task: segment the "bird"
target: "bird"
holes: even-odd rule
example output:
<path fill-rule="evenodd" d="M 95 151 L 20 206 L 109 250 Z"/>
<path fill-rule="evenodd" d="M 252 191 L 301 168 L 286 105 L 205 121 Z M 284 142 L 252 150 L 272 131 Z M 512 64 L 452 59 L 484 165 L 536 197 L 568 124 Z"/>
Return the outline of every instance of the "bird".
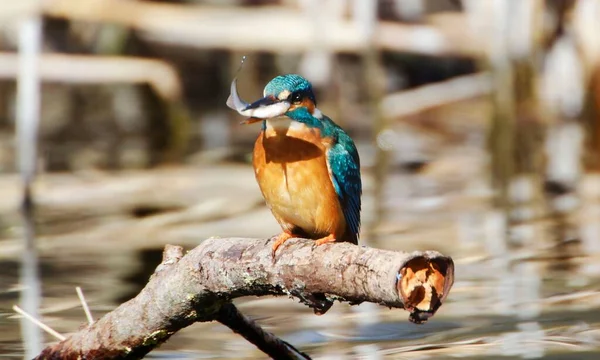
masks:
<path fill-rule="evenodd" d="M 261 129 L 254 145 L 252 161 L 256 179 L 265 201 L 283 231 L 273 241 L 272 254 L 274 258 L 278 248 L 291 238 L 300 237 L 315 240 L 314 246 L 335 242 L 348 242 L 357 245 L 359 237 L 362 187 L 359 155 L 353 139 L 337 124 L 318 109 L 311 82 L 294 73 L 276 76 L 265 86 L 262 98 L 249 104 L 241 100 L 237 92 L 235 78 L 231 86 L 231 94 L 227 101 L 227 106 L 248 117 L 242 124 L 261 123 Z"/>

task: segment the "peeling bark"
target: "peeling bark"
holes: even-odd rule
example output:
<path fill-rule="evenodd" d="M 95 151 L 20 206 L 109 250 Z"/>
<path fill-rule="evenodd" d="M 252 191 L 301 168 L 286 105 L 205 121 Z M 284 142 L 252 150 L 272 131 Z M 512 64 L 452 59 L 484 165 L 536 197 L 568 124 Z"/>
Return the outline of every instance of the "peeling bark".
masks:
<path fill-rule="evenodd" d="M 453 283 L 454 269 L 452 259 L 435 252 L 421 252 L 405 253 L 368 248 L 345 243 L 337 243 L 313 247 L 314 241 L 298 239 L 288 241 L 279 251 L 275 261 L 271 256 L 271 240 L 229 238 L 207 240 L 184 256 L 181 247 L 167 245 L 162 262 L 145 287 L 137 296 L 104 316 L 93 324 L 71 335 L 65 341 L 46 347 L 37 359 L 139 359 L 164 342 L 177 331 L 198 321 L 220 321 L 242 335 L 260 347 L 254 339 L 272 335 L 265 332 L 230 306 L 230 301 L 242 296 L 286 295 L 296 297 L 319 313 L 325 313 L 336 300 L 357 304 L 367 301 L 395 308 L 406 308 L 410 313 L 409 320 L 418 323 L 424 322 L 435 313 L 446 297 Z M 235 318 L 243 323 L 236 325 L 226 320 Z M 289 345 L 290 353 L 302 354 Z M 262 341 L 267 346 L 272 343 L 282 344 L 275 341 Z"/>

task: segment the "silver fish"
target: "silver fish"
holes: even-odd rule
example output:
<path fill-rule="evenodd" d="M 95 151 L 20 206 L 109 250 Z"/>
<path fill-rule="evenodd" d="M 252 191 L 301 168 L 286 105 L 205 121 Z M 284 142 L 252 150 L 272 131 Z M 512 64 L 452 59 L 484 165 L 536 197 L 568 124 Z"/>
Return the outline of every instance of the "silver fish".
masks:
<path fill-rule="evenodd" d="M 235 110 L 241 115 L 250 117 L 251 118 L 242 123 L 252 123 L 261 120 L 277 117 L 285 114 L 291 105 L 288 101 L 282 101 L 272 96 L 267 96 L 250 104 L 242 100 L 239 96 L 236 85 L 237 79 L 234 79 L 231 84 L 230 94 L 226 102 L 226 105 L 233 110 Z"/>

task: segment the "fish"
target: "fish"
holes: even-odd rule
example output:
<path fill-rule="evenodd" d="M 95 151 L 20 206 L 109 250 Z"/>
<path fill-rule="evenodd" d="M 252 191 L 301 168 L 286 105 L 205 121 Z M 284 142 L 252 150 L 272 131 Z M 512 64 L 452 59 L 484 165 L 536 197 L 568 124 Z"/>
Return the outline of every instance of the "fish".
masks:
<path fill-rule="evenodd" d="M 254 103 L 250 104 L 241 99 L 237 90 L 237 78 L 234 78 L 231 84 L 230 90 L 230 94 L 225 104 L 231 109 L 237 111 L 240 115 L 249 117 L 241 123 L 244 124 L 248 124 L 276 117 L 286 113 L 292 104 L 286 101 L 281 101 L 277 98 L 271 97 L 264 98 Z"/>

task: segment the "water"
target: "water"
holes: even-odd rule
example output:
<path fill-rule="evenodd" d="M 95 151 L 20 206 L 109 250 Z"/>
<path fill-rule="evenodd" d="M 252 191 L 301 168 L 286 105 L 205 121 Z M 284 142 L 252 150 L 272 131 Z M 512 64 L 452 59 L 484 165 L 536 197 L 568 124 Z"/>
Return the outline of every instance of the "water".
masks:
<path fill-rule="evenodd" d="M 385 216 L 376 232 L 368 227 L 372 220 L 372 180 L 365 174 L 365 231 L 374 235 L 363 242 L 386 249 L 411 250 L 435 249 L 453 257 L 456 263 L 456 282 L 446 302 L 428 323 L 420 326 L 407 322 L 408 312 L 366 304 L 353 307 L 338 303 L 324 316 L 315 316 L 311 310 L 289 298 L 244 298 L 236 301 L 240 310 L 316 359 L 441 359 L 463 357 L 474 359 L 504 358 L 596 359 L 600 353 L 600 264 L 597 179 L 590 177 L 583 180 L 586 196 L 564 215 L 540 216 L 539 202 L 522 203 L 510 220 L 489 205 L 489 193 L 476 177 L 453 187 L 445 178 L 443 188 L 429 172 L 412 175 L 399 172 L 391 175 L 386 190 Z M 96 318 L 138 293 L 158 263 L 164 243 L 180 244 L 189 249 L 211 235 L 265 237 L 278 233 L 278 226 L 262 203 L 250 166 L 229 164 L 113 174 L 44 175 L 37 188 L 40 237 L 38 241 L 43 298 L 41 312 L 45 323 L 66 336 L 87 322 L 74 288 L 81 286 Z M 3 239 L 0 243 L 0 358 L 22 358 L 23 354 L 18 318 L 10 308 L 19 301 L 19 260 L 21 228 L 16 227 L 17 179 L 2 178 L 0 182 L 5 201 L 0 210 Z M 261 359 L 265 357 L 249 343 L 218 323 L 199 323 L 181 331 L 148 357 L 155 359 Z M 45 342 L 55 341 L 45 333 Z"/>

